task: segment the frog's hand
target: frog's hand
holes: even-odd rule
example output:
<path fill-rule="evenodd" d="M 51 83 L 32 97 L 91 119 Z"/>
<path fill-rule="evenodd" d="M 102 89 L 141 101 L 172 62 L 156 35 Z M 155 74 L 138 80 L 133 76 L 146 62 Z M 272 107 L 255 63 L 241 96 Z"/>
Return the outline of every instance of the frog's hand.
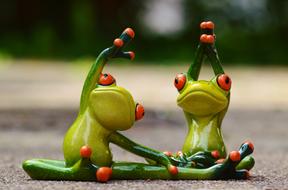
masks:
<path fill-rule="evenodd" d="M 110 141 L 111 142 L 117 145 L 126 150 L 144 158 L 147 158 L 156 162 L 166 167 L 171 174 L 176 175 L 178 171 L 177 169 L 178 168 L 171 164 L 171 163 L 168 157 L 162 152 L 157 151 L 141 145 L 134 142 L 129 139 L 121 134 L 117 132 L 113 132 L 109 137 Z"/>
<path fill-rule="evenodd" d="M 66 167 L 65 161 L 52 160 L 44 159 L 34 159 L 25 161 L 22 166 L 23 168 L 32 179 L 43 180 L 68 180 L 95 181 L 96 177 L 95 175 L 98 168 L 97 166 L 93 165 L 90 161 L 91 149 L 84 146 L 80 149 L 80 154 L 82 158 L 76 164 L 71 167 Z"/>
<path fill-rule="evenodd" d="M 99 78 L 105 65 L 109 59 L 116 58 L 125 58 L 133 60 L 135 56 L 136 55 L 132 52 L 123 52 L 122 50 L 134 37 L 134 32 L 131 28 L 127 28 L 120 36 L 120 37 L 115 39 L 112 46 L 102 51 L 97 58 L 95 62 L 92 66 L 86 78 L 82 91 L 80 103 L 80 114 L 84 113 L 85 109 L 86 109 L 89 96 L 91 91 L 95 88 L 98 83 Z"/>
<path fill-rule="evenodd" d="M 224 71 L 221 65 L 221 64 L 216 48 L 215 44 L 216 36 L 214 33 L 214 28 L 215 26 L 213 22 L 212 21 L 208 21 L 206 22 L 202 22 L 200 25 L 201 31 L 202 33 L 200 37 L 200 43 L 204 45 L 205 47 L 205 54 L 208 58 L 210 62 L 213 69 L 215 75 L 222 74 L 224 73 Z"/>
<path fill-rule="evenodd" d="M 210 21 L 206 21 L 208 22 L 203 22 L 200 24 L 201 32 L 200 38 L 200 42 L 197 49 L 195 54 L 194 59 L 187 73 L 189 77 L 196 81 L 197 80 L 198 80 L 200 69 L 205 56 L 207 56 L 210 61 L 215 75 L 221 74 L 225 73 L 221 65 L 215 44 L 215 39 L 216 37 L 214 33 L 214 23 Z"/>
<path fill-rule="evenodd" d="M 212 166 L 215 165 L 215 161 L 219 158 L 219 152 L 216 150 L 211 152 L 209 151 L 201 151 L 194 154 L 187 158 L 187 159 L 189 162 L 193 162 L 196 168 L 207 168 Z"/>

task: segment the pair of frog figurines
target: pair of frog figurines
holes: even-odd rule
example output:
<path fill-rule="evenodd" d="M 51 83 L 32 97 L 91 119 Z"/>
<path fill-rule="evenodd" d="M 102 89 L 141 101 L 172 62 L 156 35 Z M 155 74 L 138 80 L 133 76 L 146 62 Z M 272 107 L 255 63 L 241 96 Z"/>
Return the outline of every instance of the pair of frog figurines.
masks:
<path fill-rule="evenodd" d="M 236 179 L 246 179 L 250 176 L 248 171 L 254 166 L 254 159 L 250 155 L 253 151 L 253 144 L 247 141 L 241 145 L 239 151 L 232 151 L 227 155 L 221 132 L 221 124 L 229 105 L 230 96 L 231 80 L 221 66 L 215 46 L 214 24 L 209 21 L 200 23 L 201 31 L 200 42 L 193 61 L 187 73 L 178 74 L 175 79 L 174 84 L 179 93 L 176 103 L 183 109 L 188 125 L 188 131 L 182 151 L 173 154 L 169 152 L 161 152 L 138 144 L 118 132 L 131 128 L 135 122 L 144 116 L 144 109 L 142 105 L 134 102 L 133 98 L 127 90 L 116 85 L 115 79 L 109 74 L 102 74 L 103 67 L 110 59 L 121 58 L 134 59 L 134 53 L 122 51 L 129 41 L 134 38 L 134 31 L 128 27 L 114 42 L 112 46 L 102 51 L 91 68 L 85 81 L 81 95 L 80 110 L 76 119 L 66 134 L 63 143 L 63 148 L 65 161 L 42 159 L 33 159 L 23 162 L 23 168 L 32 179 L 45 180 L 76 180 L 106 182 L 111 179 L 121 180 L 138 179 L 187 180 Z M 124 149 L 146 159 L 148 163 L 119 162 L 113 161 L 111 151 L 109 147 L 109 143 L 114 143 Z M 216 76 L 209 81 L 198 80 L 200 69 L 204 58 L 208 58 Z"/>

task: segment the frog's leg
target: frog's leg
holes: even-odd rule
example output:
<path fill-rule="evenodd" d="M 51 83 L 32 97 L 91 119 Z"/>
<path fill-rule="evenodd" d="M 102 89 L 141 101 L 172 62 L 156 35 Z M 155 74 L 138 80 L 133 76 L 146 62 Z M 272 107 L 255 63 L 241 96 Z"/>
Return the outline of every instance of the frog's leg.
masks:
<path fill-rule="evenodd" d="M 106 167 L 98 167 L 92 164 L 89 158 L 92 152 L 91 149 L 89 154 L 82 151 L 83 147 L 82 146 L 80 153 L 82 159 L 77 162 L 73 167 L 65 167 L 65 161 L 59 161 L 40 159 L 29 160 L 23 163 L 24 170 L 30 175 L 32 179 L 49 180 L 69 180 L 96 181 L 105 182 L 110 179 L 119 179 L 117 180 L 126 179 L 174 179 L 182 180 L 189 179 L 187 180 L 203 179 L 207 180 L 212 179 L 227 179 L 231 178 L 240 179 L 245 179 L 249 176 L 247 170 L 236 171 L 235 168 L 244 157 L 253 152 L 246 148 L 241 147 L 240 151 L 234 151 L 230 153 L 228 158 L 223 163 L 217 164 L 205 169 L 190 168 L 178 167 L 177 174 L 173 173 L 163 166 L 155 165 L 155 166 L 142 163 L 114 162 L 110 168 Z"/>
<path fill-rule="evenodd" d="M 197 180 L 201 179 L 205 180 L 224 179 L 247 179 L 249 176 L 249 172 L 246 170 L 236 170 L 235 168 L 243 158 L 252 153 L 249 147 L 241 147 L 240 151 L 232 151 L 229 155 L 227 159 L 222 163 L 213 165 L 213 166 L 203 169 L 178 167 L 178 175 L 173 175 L 168 171 L 166 167 L 157 165 L 151 165 L 140 163 L 116 162 L 112 164 L 112 179 L 150 179 L 177 180 Z"/>
<path fill-rule="evenodd" d="M 117 132 L 111 134 L 110 138 L 111 142 L 129 151 L 145 158 L 151 159 L 157 162 L 159 165 L 151 165 L 139 163 L 115 162 L 112 166 L 112 179 L 214 179 L 241 178 L 245 178 L 248 176 L 246 170 L 240 171 L 236 171 L 236 167 L 240 162 L 240 161 L 253 152 L 248 145 L 244 143 L 241 147 L 239 151 L 234 151 L 230 153 L 228 158 L 222 163 L 218 164 L 205 168 L 193 168 L 181 167 L 175 168 L 174 163 L 165 154 L 140 145 L 135 143 L 119 133 Z"/>
<path fill-rule="evenodd" d="M 80 151 L 80 154 L 82 158 L 71 167 L 66 167 L 65 161 L 54 160 L 42 159 L 34 159 L 25 161 L 22 166 L 23 168 L 28 174 L 32 179 L 45 180 L 74 180 L 91 181 L 95 181 L 96 177 L 95 176 L 96 171 L 98 167 L 92 164 L 89 158 L 91 154 L 91 152 L 87 151 L 87 147 L 83 146 Z"/>

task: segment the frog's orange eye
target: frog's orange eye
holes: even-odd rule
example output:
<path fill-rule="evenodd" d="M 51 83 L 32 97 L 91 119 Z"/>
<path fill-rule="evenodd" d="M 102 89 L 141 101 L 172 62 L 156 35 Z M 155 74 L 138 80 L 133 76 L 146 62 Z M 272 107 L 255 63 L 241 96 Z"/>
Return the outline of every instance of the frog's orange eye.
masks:
<path fill-rule="evenodd" d="M 177 74 L 174 81 L 174 85 L 177 89 L 179 91 L 185 86 L 186 80 L 186 76 L 183 74 Z"/>
<path fill-rule="evenodd" d="M 217 81 L 218 84 L 223 90 L 228 91 L 230 90 L 232 82 L 229 76 L 225 74 L 221 74 L 223 75 L 218 76 Z"/>
<path fill-rule="evenodd" d="M 106 74 L 101 74 L 99 80 L 99 84 L 105 86 L 107 86 L 113 84 L 115 81 L 114 77 L 108 73 L 107 74 L 105 73 Z"/>
<path fill-rule="evenodd" d="M 135 114 L 135 119 L 138 120 L 142 119 L 144 116 L 145 112 L 144 108 L 141 104 L 137 103 L 136 105 Z"/>

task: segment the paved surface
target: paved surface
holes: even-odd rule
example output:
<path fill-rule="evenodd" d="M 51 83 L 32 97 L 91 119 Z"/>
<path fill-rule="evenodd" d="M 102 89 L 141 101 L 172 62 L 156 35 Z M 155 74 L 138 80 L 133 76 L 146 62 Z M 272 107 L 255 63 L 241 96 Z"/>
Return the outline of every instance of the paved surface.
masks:
<path fill-rule="evenodd" d="M 224 137 L 229 151 L 236 149 L 245 140 L 250 139 L 254 142 L 256 163 L 255 168 L 251 171 L 252 176 L 250 180 L 242 181 L 161 181 L 112 181 L 107 184 L 102 184 L 90 182 L 68 182 L 36 181 L 30 180 L 21 168 L 21 163 L 23 160 L 35 157 L 40 158 L 45 158 L 62 159 L 61 147 L 63 135 L 77 113 L 70 110 L 45 110 L 1 111 L 0 114 L 0 150 L 1 154 L 0 163 L 0 189 L 164 189 L 256 189 L 288 189 L 288 145 L 287 140 L 288 132 L 287 128 L 288 118 L 288 112 L 282 111 L 264 111 L 248 110 L 250 111 L 231 110 L 226 117 L 223 125 Z M 152 112 L 149 109 L 145 119 L 137 123 L 135 127 L 124 133 L 138 142 L 159 150 L 166 150 L 177 151 L 181 147 L 186 131 L 184 119 L 181 112 Z M 115 160 L 143 161 L 142 159 L 112 145 Z"/>

